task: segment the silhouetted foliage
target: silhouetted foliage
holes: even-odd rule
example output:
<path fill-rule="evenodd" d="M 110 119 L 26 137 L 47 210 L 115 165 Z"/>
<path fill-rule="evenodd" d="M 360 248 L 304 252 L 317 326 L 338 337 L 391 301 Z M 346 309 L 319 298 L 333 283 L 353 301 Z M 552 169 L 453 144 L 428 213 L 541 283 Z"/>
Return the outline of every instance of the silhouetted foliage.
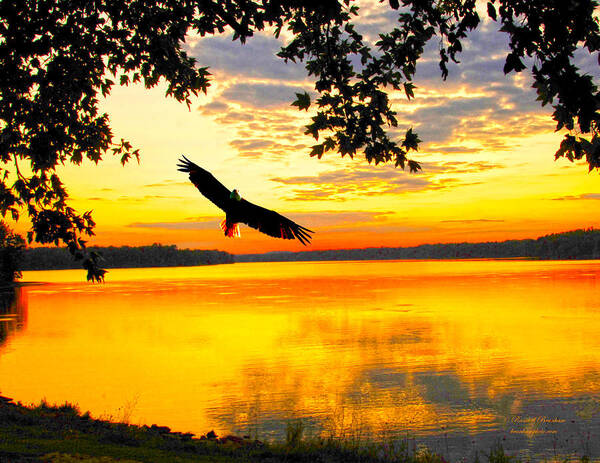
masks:
<path fill-rule="evenodd" d="M 20 235 L 13 233 L 6 223 L 0 220 L 0 285 L 4 285 L 12 282 L 21 277 L 20 267 L 19 264 L 22 251 L 25 246 L 25 240 Z"/>
<path fill-rule="evenodd" d="M 536 241 L 538 251 L 537 257 L 544 259 L 600 259 L 600 230 L 590 229 L 581 229 L 568 232 L 548 235 L 538 238 Z"/>
<path fill-rule="evenodd" d="M 116 247 L 89 247 L 90 253 L 102 258 L 102 265 L 107 268 L 165 267 L 180 266 L 192 266 L 218 264 L 233 263 L 233 256 L 223 251 L 179 249 L 174 245 L 163 245 L 156 244 L 149 246 L 132 247 L 128 246 Z M 24 251 L 21 266 L 22 270 L 45 270 L 79 268 L 80 264 L 74 260 L 68 251 L 61 248 L 40 247 L 38 248 L 30 248 Z"/>
<path fill-rule="evenodd" d="M 245 254 L 236 256 L 236 262 L 304 261 L 351 260 L 385 260 L 408 259 L 459 259 L 482 258 L 526 258 L 562 260 L 571 259 L 600 259 L 600 230 L 589 229 L 542 236 L 537 239 L 511 240 L 499 242 L 430 244 L 422 245 L 414 247 L 350 249 L 342 250 L 309 251 L 297 252 L 273 252 L 262 254 Z"/>
<path fill-rule="evenodd" d="M 107 115 L 99 112 L 99 97 L 109 95 L 113 86 L 141 82 L 149 89 L 164 79 L 168 95 L 190 105 L 190 96 L 206 91 L 210 85 L 207 68 L 201 67 L 182 49 L 187 33 L 203 36 L 232 31 L 234 40 L 247 41 L 258 31 L 271 29 L 278 37 L 283 30 L 290 38 L 277 55 L 287 61 L 302 61 L 315 82 L 317 112 L 305 130 L 319 142 L 312 147 L 309 155 L 320 157 L 330 149 L 351 157 L 362 152 L 370 162 L 390 162 L 416 172 L 421 166 L 406 156 L 419 148 L 420 138 L 409 127 L 397 142 L 389 138 L 387 129 L 399 126 L 386 89 L 402 90 L 409 99 L 414 97 L 413 77 L 427 41 L 438 38 L 441 76 L 446 79 L 450 59 L 457 63 L 466 34 L 481 23 L 475 0 L 390 0 L 379 4 L 379 8 L 397 10 L 395 28 L 381 32 L 375 45 L 366 42 L 352 23 L 359 18 L 359 8 L 350 0 L 234 0 L 230 1 L 184 0 L 159 2 L 139 0 L 57 0 L 53 1 L 23 0 L 0 3 L 0 142 L 0 211 L 17 219 L 24 210 L 33 222 L 27 240 L 45 244 L 65 243 L 76 258 L 83 259 L 93 281 L 102 278 L 97 259 L 87 253 L 82 236 L 93 235 L 94 222 L 89 211 L 81 214 L 69 206 L 67 192 L 55 168 L 64 163 L 80 164 L 86 159 L 97 164 L 107 152 L 120 157 L 123 164 L 140 153 L 127 140 L 114 140 Z M 553 105 L 557 128 L 569 130 L 555 155 L 573 160 L 585 158 L 590 169 L 600 167 L 599 94 L 591 75 L 584 75 L 573 63 L 575 50 L 596 53 L 600 48 L 598 21 L 594 18 L 596 0 L 492 0 L 487 3 L 487 13 L 510 38 L 510 51 L 506 58 L 504 73 L 521 72 L 526 68 L 525 57 L 533 57 L 532 72 L 540 103 Z M 306 111 L 313 105 L 309 93 L 302 93 L 292 104 Z"/>

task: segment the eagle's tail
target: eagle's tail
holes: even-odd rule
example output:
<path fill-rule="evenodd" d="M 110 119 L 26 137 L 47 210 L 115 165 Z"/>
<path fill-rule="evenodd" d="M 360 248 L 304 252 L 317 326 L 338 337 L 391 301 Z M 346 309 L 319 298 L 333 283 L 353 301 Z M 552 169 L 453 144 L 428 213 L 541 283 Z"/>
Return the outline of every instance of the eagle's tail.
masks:
<path fill-rule="evenodd" d="M 220 223 L 220 227 L 223 231 L 226 237 L 239 237 L 241 236 L 239 224 L 237 223 L 228 223 L 226 219 L 225 219 Z"/>

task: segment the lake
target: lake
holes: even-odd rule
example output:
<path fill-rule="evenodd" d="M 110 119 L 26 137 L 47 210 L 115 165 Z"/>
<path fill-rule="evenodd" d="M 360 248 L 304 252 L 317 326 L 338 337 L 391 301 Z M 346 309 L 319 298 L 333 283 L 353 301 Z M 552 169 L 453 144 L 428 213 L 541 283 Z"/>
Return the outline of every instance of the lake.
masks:
<path fill-rule="evenodd" d="M 169 426 L 174 430 L 202 435 L 213 429 L 220 435 L 230 433 L 268 439 L 284 439 L 288 424 L 302 422 L 306 435 L 405 443 L 415 449 L 421 443 L 453 460 L 486 453 L 499 442 L 507 452 L 525 459 L 588 455 L 600 459 L 600 261 L 469 260 L 465 261 L 397 261 L 250 263 L 201 267 L 110 270 L 105 284 L 87 284 L 83 270 L 25 272 L 24 281 L 45 283 L 18 288 L 15 301 L 0 314 L 0 394 L 22 402 L 76 403 L 95 417 Z"/>

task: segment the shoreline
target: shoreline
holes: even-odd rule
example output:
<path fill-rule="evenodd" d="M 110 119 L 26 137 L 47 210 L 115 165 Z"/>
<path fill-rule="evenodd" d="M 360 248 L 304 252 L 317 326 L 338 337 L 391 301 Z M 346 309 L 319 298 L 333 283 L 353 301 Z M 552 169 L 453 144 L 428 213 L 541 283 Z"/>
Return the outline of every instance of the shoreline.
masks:
<path fill-rule="evenodd" d="M 294 462 L 347 463 L 369 462 L 382 463 L 451 463 L 442 455 L 434 453 L 422 445 L 409 445 L 408 441 L 379 443 L 351 440 L 318 438 L 306 439 L 303 435 L 302 423 L 288 423 L 286 442 L 265 442 L 245 436 L 227 435 L 220 437 L 213 430 L 199 437 L 191 433 L 172 431 L 169 427 L 157 425 L 135 425 L 92 418 L 88 412 L 82 413 L 77 406 L 66 402 L 62 405 L 50 405 L 43 400 L 40 404 L 27 406 L 0 395 L 0 462 L 23 463 L 73 463 L 77 462 L 102 463 L 120 462 L 125 463 L 146 462 L 150 463 L 193 462 L 285 463 Z M 488 451 L 476 456 L 474 462 L 506 463 L 523 461 L 506 453 L 498 443 Z M 585 463 L 598 460 L 584 455 L 570 460 Z M 456 461 L 466 462 L 464 457 Z"/>
<path fill-rule="evenodd" d="M 301 427 L 289 427 L 286 443 L 269 443 L 243 436 L 227 435 L 219 438 L 212 430 L 197 438 L 194 434 L 172 431 L 168 426 L 150 425 L 135 425 L 92 418 L 88 412 L 82 414 L 77 406 L 67 403 L 60 406 L 47 404 L 43 401 L 38 405 L 26 406 L 9 398 L 0 396 L 0 462 L 22 463 L 47 462 L 57 463 L 92 462 L 112 463 L 118 461 L 129 462 L 169 463 L 173 461 L 182 462 L 229 462 L 282 463 L 291 461 L 332 463 L 377 462 L 385 463 L 398 462 L 449 463 L 441 457 L 421 449 L 412 455 L 407 446 L 400 446 L 392 451 L 388 446 L 319 439 L 314 441 L 303 440 Z"/>

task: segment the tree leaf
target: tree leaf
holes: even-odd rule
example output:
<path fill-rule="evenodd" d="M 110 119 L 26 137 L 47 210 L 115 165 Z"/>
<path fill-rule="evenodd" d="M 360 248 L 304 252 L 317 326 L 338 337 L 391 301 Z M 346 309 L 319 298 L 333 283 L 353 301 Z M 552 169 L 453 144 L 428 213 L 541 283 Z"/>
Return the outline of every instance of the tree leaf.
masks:
<path fill-rule="evenodd" d="M 306 110 L 310 107 L 311 103 L 310 95 L 306 92 L 302 93 L 296 93 L 296 95 L 297 99 L 290 105 L 295 106 L 297 106 L 299 110 Z"/>
<path fill-rule="evenodd" d="M 414 98 L 414 94 L 413 90 L 417 87 L 411 82 L 406 82 L 402 85 L 404 85 L 404 88 L 406 95 L 409 100 L 412 98 Z"/>
<path fill-rule="evenodd" d="M 324 145 L 323 143 L 321 144 L 313 145 L 310 154 L 311 157 L 317 156 L 320 160 L 324 152 Z"/>

